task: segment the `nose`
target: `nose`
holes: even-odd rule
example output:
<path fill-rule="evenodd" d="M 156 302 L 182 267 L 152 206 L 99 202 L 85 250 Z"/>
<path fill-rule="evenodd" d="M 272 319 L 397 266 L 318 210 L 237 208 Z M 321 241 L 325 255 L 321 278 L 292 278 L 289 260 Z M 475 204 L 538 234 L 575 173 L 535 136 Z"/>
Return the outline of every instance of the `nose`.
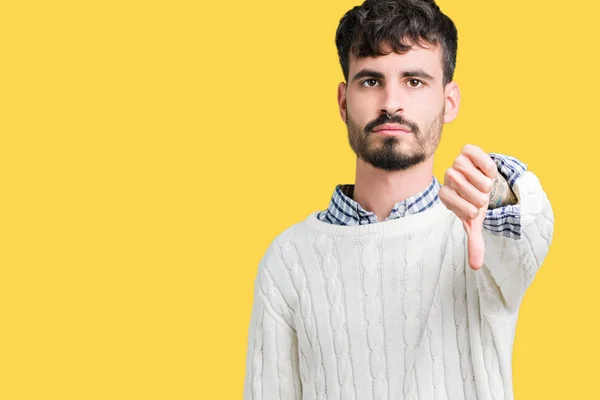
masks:
<path fill-rule="evenodd" d="M 403 114 L 403 103 L 401 90 L 395 85 L 387 85 L 385 89 L 382 92 L 383 97 L 380 112 L 389 116 L 391 116 L 397 113 Z"/>

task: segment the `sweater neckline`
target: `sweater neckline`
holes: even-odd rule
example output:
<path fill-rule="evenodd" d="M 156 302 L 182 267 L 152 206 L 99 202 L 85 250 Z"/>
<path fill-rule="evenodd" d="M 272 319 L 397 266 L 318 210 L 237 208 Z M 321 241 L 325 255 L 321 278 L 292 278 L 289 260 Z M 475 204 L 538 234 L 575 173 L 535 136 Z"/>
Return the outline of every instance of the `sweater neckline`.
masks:
<path fill-rule="evenodd" d="M 378 234 L 397 234 L 426 229 L 437 220 L 443 216 L 444 212 L 449 212 L 442 202 L 438 203 L 427 209 L 421 212 L 394 219 L 363 225 L 340 225 L 332 224 L 319 220 L 317 216 L 320 211 L 313 212 L 305 219 L 305 223 L 311 228 L 320 232 L 334 236 L 358 236 Z"/>

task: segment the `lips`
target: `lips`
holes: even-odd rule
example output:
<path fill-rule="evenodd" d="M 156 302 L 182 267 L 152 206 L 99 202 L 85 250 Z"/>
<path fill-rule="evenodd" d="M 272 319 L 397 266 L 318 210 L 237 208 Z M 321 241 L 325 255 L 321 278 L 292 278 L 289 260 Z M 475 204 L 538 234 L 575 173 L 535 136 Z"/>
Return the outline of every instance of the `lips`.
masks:
<path fill-rule="evenodd" d="M 377 132 L 382 131 L 397 132 L 402 132 L 409 133 L 410 131 L 409 129 L 397 124 L 385 124 L 379 126 L 372 131 Z"/>

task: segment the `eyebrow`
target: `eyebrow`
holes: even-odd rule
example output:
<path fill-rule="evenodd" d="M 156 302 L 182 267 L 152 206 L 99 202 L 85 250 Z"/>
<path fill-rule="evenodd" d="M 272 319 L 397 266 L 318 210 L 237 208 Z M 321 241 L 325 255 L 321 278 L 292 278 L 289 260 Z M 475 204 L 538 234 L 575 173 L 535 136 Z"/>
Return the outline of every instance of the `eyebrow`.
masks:
<path fill-rule="evenodd" d="M 384 79 L 384 75 L 380 72 L 374 70 L 368 69 L 362 69 L 354 75 L 351 81 L 353 82 L 364 77 L 368 77 L 380 79 Z M 403 78 L 412 77 L 416 77 L 426 79 L 431 81 L 435 81 L 435 78 L 421 69 L 414 70 L 409 70 L 402 72 L 401 77 Z"/>

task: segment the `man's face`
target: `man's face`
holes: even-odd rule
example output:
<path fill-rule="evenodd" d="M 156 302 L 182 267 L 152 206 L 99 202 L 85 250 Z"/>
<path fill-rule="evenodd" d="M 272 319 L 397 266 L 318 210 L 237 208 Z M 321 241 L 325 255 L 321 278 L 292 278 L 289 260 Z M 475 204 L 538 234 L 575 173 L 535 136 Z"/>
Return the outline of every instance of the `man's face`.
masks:
<path fill-rule="evenodd" d="M 459 96 L 458 89 L 452 94 L 456 83 L 443 86 L 443 68 L 440 48 L 423 48 L 414 46 L 411 50 L 404 54 L 391 53 L 384 56 L 350 60 L 348 84 L 341 83 L 338 89 L 338 99 L 342 116 L 348 126 L 348 136 L 351 147 L 358 157 L 378 168 L 390 171 L 404 170 L 422 162 L 434 154 L 440 140 L 443 124 L 453 119 L 456 114 Z M 447 106 L 451 109 L 448 113 Z"/>

